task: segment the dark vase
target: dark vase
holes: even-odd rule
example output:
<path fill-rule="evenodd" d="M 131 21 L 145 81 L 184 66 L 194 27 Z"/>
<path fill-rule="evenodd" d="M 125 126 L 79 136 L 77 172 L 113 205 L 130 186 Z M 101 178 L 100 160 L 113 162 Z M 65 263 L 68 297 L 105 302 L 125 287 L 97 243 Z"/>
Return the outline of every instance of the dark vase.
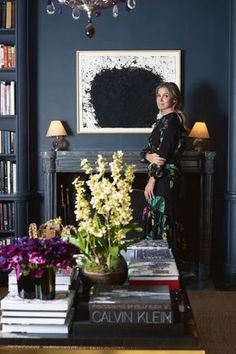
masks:
<path fill-rule="evenodd" d="M 41 278 L 36 278 L 29 275 L 27 276 L 21 275 L 17 281 L 18 290 L 18 294 L 21 298 L 30 299 L 35 299 L 33 298 L 44 300 L 50 300 L 55 298 L 55 272 L 52 268 L 47 268 Z"/>
<path fill-rule="evenodd" d="M 105 273 L 88 271 L 85 269 L 80 269 L 80 277 L 84 285 L 89 287 L 96 284 L 103 285 L 120 285 L 124 283 L 126 281 L 128 273 L 128 269 L 127 264 L 124 258 L 121 256 L 120 266 L 117 270 L 110 272 L 103 272 Z"/>

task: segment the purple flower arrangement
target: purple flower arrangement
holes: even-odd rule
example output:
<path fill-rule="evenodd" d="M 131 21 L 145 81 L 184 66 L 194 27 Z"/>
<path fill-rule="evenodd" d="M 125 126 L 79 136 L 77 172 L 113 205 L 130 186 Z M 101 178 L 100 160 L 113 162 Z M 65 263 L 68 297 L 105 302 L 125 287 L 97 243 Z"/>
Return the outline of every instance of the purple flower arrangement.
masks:
<path fill-rule="evenodd" d="M 70 268 L 76 265 L 76 261 L 74 255 L 79 253 L 79 249 L 75 246 L 71 244 L 59 237 L 55 237 L 47 239 L 31 238 L 27 236 L 14 238 L 14 243 L 6 245 L 0 245 L 0 269 L 3 271 L 7 271 L 13 269 L 17 270 L 16 271 L 17 280 L 22 275 L 26 276 L 29 275 L 35 278 L 40 278 L 43 276 L 46 269 L 50 268 L 55 271 L 58 269 L 65 269 Z"/>

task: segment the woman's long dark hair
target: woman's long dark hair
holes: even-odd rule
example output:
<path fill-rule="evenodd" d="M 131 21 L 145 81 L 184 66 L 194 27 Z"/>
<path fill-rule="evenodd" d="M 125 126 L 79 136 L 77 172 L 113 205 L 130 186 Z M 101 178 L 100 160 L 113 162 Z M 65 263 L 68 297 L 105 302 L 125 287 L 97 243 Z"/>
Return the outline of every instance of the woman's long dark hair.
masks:
<path fill-rule="evenodd" d="M 164 87 L 165 88 L 167 89 L 169 93 L 171 98 L 173 99 L 174 105 L 174 110 L 180 117 L 181 122 L 182 122 L 185 129 L 188 130 L 187 123 L 187 118 L 182 108 L 183 107 L 181 93 L 178 86 L 173 82 L 162 82 L 161 84 L 157 86 L 156 91 L 156 96 L 158 93 L 159 89 Z"/>

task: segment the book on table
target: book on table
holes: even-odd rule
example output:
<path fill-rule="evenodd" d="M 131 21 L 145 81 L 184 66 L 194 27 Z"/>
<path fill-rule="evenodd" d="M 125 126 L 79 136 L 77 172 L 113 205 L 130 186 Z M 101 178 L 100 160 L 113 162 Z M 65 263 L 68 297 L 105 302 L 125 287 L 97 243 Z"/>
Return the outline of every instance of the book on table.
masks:
<path fill-rule="evenodd" d="M 63 325 L 67 323 L 68 318 L 70 318 L 72 313 L 74 309 L 71 307 L 69 311 L 53 312 L 48 312 L 42 314 L 43 311 L 39 312 L 40 311 L 31 312 L 31 314 L 27 313 L 27 311 L 24 312 L 24 315 L 19 316 L 19 314 L 16 314 L 12 311 L 4 311 L 1 317 L 1 323 L 4 324 L 24 324 L 28 325 L 33 324 L 42 324 L 46 325 L 51 324 L 56 324 Z M 22 313 L 24 311 L 18 311 Z"/>
<path fill-rule="evenodd" d="M 65 285 L 70 286 L 70 285 L 73 280 L 75 276 L 75 272 L 74 270 L 70 268 L 71 269 L 59 270 L 56 273 L 55 279 L 56 285 Z M 13 270 L 9 273 L 8 278 L 8 284 L 11 285 L 17 285 L 17 281 L 16 274 L 15 270 Z"/>
<path fill-rule="evenodd" d="M 2 313 L 1 317 L 2 331 L 5 332 L 34 333 L 53 333 L 64 334 L 69 332 L 74 311 L 73 304 L 75 293 L 75 291 L 71 291 L 67 292 L 56 292 L 56 296 L 54 300 L 24 299 L 19 297 L 17 293 L 8 293 L 1 301 L 1 307 Z"/>
<path fill-rule="evenodd" d="M 162 277 L 163 278 L 168 278 L 173 280 L 178 279 L 179 275 L 179 273 L 178 269 L 174 260 L 167 260 L 161 261 L 163 260 L 155 261 L 157 260 L 150 261 L 142 260 L 138 260 L 130 263 L 128 267 L 128 277 L 131 278 L 139 278 L 141 279 L 145 277 L 148 277 L 153 279 Z"/>
<path fill-rule="evenodd" d="M 128 263 L 131 262 L 138 260 L 174 260 L 173 254 L 166 240 L 148 240 L 144 239 L 128 247 L 126 251 L 122 251 L 122 254 Z"/>
<path fill-rule="evenodd" d="M 101 309 L 99 308 L 107 309 L 105 308 L 114 309 L 141 309 L 145 308 L 152 309 L 171 309 L 171 300 L 169 288 L 166 286 L 151 286 L 131 287 L 128 285 L 96 285 L 91 288 L 90 294 L 90 298 L 88 303 L 89 309 Z"/>
<path fill-rule="evenodd" d="M 55 291 L 60 291 L 58 292 L 65 291 L 69 291 L 70 287 L 70 284 L 57 284 L 56 282 L 55 287 Z M 18 291 L 18 287 L 17 283 L 13 284 L 15 283 L 8 283 L 8 291 L 11 292 L 16 292 Z"/>
<path fill-rule="evenodd" d="M 134 244 L 129 246 L 129 249 L 168 249 L 169 247 L 167 240 L 161 239 L 157 240 L 153 240 L 143 239 Z"/>
<path fill-rule="evenodd" d="M 88 304 L 90 321 L 94 323 L 122 323 L 169 324 L 173 322 L 173 316 L 172 307 L 169 289 L 167 286 L 162 286 L 150 287 L 146 286 L 132 287 L 125 285 L 123 286 L 94 286 L 94 288 Z"/>
<path fill-rule="evenodd" d="M 48 324 L 50 323 L 42 324 L 34 324 L 30 323 L 30 324 L 23 323 L 19 324 L 15 323 L 14 324 L 8 323 L 2 323 L 2 332 L 9 333 L 15 333 L 46 334 L 68 334 L 70 330 L 71 324 L 72 326 L 73 312 L 73 308 L 72 311 L 70 311 L 66 320 L 63 324 Z"/>
<path fill-rule="evenodd" d="M 70 287 L 70 284 L 55 284 L 55 291 L 60 292 L 65 291 L 69 291 Z M 11 292 L 16 292 L 18 291 L 18 287 L 17 283 L 13 284 L 14 283 L 8 283 L 8 291 Z"/>
<path fill-rule="evenodd" d="M 2 312 L 5 310 L 15 310 L 38 311 L 36 312 L 45 311 L 68 311 L 72 305 L 75 293 L 73 290 L 68 292 L 56 292 L 55 299 L 51 300 L 29 299 L 24 299 L 19 297 L 17 293 L 8 293 L 1 301 L 1 308 Z"/>
<path fill-rule="evenodd" d="M 76 269 L 69 268 L 67 269 L 62 269 L 57 271 L 55 277 L 55 290 L 58 292 L 64 292 L 69 291 L 70 288 L 75 288 L 78 284 L 78 270 Z M 17 292 L 18 290 L 16 273 L 14 269 L 9 273 L 8 278 L 8 291 L 11 292 Z"/>
<path fill-rule="evenodd" d="M 151 286 L 164 285 L 168 286 L 170 290 L 175 291 L 179 290 L 181 288 L 179 279 L 175 280 L 165 279 L 151 279 L 146 278 L 142 279 L 132 279 L 128 281 L 128 284 L 131 286 L 140 286 L 147 285 Z"/>
<path fill-rule="evenodd" d="M 3 310 L 3 314 L 1 318 L 2 319 L 3 317 L 20 318 L 35 318 L 37 315 L 37 318 L 50 318 L 48 317 L 55 318 L 59 318 L 65 319 L 68 313 L 68 311 L 67 310 L 63 311 L 27 311 L 29 310 L 22 311 L 21 309 L 19 310 L 5 310 L 7 309 Z"/>
<path fill-rule="evenodd" d="M 135 260 L 137 261 L 130 262 L 128 266 L 128 281 L 129 285 L 168 285 L 172 291 L 180 288 L 179 273 L 175 260 L 155 260 L 151 261 L 141 260 Z"/>

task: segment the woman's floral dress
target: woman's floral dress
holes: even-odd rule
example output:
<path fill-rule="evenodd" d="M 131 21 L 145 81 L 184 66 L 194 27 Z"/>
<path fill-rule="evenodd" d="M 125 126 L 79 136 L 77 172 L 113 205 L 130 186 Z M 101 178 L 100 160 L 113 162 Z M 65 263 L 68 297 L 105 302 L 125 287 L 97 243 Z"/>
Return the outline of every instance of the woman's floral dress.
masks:
<path fill-rule="evenodd" d="M 176 249 L 175 222 L 176 204 L 180 184 L 181 174 L 179 163 L 179 159 L 184 147 L 184 134 L 185 130 L 183 126 L 181 117 L 177 113 L 173 112 L 163 116 L 157 121 L 149 138 L 148 146 L 141 152 L 142 162 L 147 162 L 145 156 L 147 152 L 156 153 L 167 160 L 164 166 L 160 166 L 151 162 L 148 167 L 148 177 L 153 176 L 156 180 L 154 191 L 155 197 L 147 202 L 147 204 L 144 209 L 145 227 L 145 239 L 167 239 L 173 251 Z"/>

